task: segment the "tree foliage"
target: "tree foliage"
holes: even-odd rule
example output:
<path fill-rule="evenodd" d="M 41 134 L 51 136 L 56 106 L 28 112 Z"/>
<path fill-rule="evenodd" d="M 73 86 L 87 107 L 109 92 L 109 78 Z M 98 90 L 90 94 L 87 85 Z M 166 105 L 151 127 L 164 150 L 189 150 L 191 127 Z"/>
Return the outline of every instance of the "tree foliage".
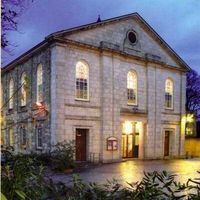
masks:
<path fill-rule="evenodd" d="M 200 76 L 196 71 L 192 70 L 187 73 L 187 78 L 186 95 L 186 111 L 191 112 L 197 113 L 196 114 L 198 119 L 199 117 L 200 119 Z"/>
<path fill-rule="evenodd" d="M 9 46 L 10 46 L 14 45 L 9 41 L 8 37 L 8 33 L 11 31 L 18 31 L 18 20 L 21 15 L 27 7 L 29 2 L 31 2 L 34 0 L 2 0 L 1 9 L 1 22 L 2 22 L 1 26 L 2 30 L 1 35 L 1 47 L 4 51 L 9 52 Z"/>

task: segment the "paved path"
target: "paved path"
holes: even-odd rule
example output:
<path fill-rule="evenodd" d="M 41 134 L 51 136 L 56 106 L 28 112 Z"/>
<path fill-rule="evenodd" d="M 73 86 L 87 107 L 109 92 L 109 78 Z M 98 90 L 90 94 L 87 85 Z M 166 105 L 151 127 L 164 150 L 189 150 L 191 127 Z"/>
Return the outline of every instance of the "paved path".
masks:
<path fill-rule="evenodd" d="M 105 183 L 107 179 L 110 180 L 113 178 L 118 179 L 122 184 L 126 184 L 126 182 L 132 183 L 141 180 L 143 176 L 143 171 L 149 172 L 156 171 L 161 171 L 165 170 L 171 173 L 177 174 L 177 180 L 181 182 L 186 182 L 188 178 L 200 178 L 200 175 L 198 175 L 197 171 L 200 171 L 200 159 L 178 159 L 174 160 L 157 160 L 149 161 L 131 160 L 123 162 L 118 163 L 106 164 L 95 167 L 91 169 L 87 169 L 79 174 L 82 180 L 89 182 L 94 182 Z M 72 174 L 66 175 L 68 174 L 50 174 L 51 178 L 55 181 L 61 181 L 67 184 L 71 182 L 72 178 Z"/>

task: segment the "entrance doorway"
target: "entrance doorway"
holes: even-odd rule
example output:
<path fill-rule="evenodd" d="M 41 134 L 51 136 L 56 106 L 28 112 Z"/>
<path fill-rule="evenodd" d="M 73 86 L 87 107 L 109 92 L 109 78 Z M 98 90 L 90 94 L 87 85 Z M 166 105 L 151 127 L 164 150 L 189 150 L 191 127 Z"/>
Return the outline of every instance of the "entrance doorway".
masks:
<path fill-rule="evenodd" d="M 125 158 L 138 158 L 139 150 L 139 133 L 134 133 L 136 134 L 128 134 L 130 135 L 123 134 L 122 137 L 122 157 Z"/>
<path fill-rule="evenodd" d="M 170 138 L 170 131 L 165 131 L 164 147 L 164 156 L 169 156 L 169 152 Z"/>
<path fill-rule="evenodd" d="M 87 137 L 88 129 L 76 129 L 76 161 L 86 161 L 86 151 L 87 149 L 86 150 L 87 145 L 86 147 L 87 143 L 86 141 Z"/>

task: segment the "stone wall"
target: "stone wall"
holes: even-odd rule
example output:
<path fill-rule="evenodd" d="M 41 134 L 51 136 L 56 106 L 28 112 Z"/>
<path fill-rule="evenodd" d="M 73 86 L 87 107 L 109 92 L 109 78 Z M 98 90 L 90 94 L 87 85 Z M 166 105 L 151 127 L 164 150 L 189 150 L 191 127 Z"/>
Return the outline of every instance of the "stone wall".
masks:
<path fill-rule="evenodd" d="M 50 116 L 49 114 L 45 119 L 33 119 L 33 112 L 35 111 L 36 95 L 36 82 L 37 66 L 42 63 L 43 67 L 43 97 L 45 106 L 50 115 L 50 57 L 50 53 L 49 48 L 35 55 L 29 59 L 20 64 L 16 66 L 12 69 L 2 74 L 1 81 L 2 81 L 3 97 L 3 106 L 2 110 L 3 116 L 2 131 L 4 139 L 5 144 L 3 145 L 8 145 L 8 131 L 11 126 L 14 130 L 15 143 L 14 147 L 16 152 L 30 152 L 36 150 L 36 142 L 35 127 L 40 124 L 42 125 L 43 129 L 43 139 L 42 137 L 43 145 L 43 150 L 50 149 L 50 126 L 49 122 Z M 20 80 L 23 72 L 25 72 L 27 76 L 29 89 L 28 90 L 27 103 L 25 107 L 21 107 L 21 98 L 20 96 L 21 92 L 20 88 L 21 84 Z M 14 106 L 12 110 L 9 110 L 8 103 L 6 103 L 9 98 L 9 82 L 12 77 L 14 81 L 14 90 L 15 94 L 13 97 L 14 102 Z M 27 135 L 27 143 L 25 147 L 21 147 L 20 136 L 20 127 L 25 126 L 26 131 Z"/>

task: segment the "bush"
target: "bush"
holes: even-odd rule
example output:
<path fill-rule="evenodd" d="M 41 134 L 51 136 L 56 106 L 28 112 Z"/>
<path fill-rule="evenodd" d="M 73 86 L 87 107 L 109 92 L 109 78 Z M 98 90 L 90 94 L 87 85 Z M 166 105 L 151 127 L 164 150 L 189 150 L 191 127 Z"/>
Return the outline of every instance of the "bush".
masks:
<path fill-rule="evenodd" d="M 75 167 L 74 158 L 75 148 L 74 141 L 68 141 L 70 142 L 63 141 L 65 142 L 60 142 L 56 144 L 51 152 L 51 161 L 53 169 L 57 170 L 58 171 L 63 171 L 67 169 L 73 168 Z"/>
<path fill-rule="evenodd" d="M 116 200 L 149 200 L 172 199 L 170 200 L 183 199 L 196 200 L 200 199 L 200 179 L 190 180 L 183 184 L 175 181 L 175 176 L 164 171 L 161 173 L 156 172 L 148 173 L 144 173 L 144 177 L 141 182 L 131 183 L 133 184 L 128 183 L 126 187 L 120 184 L 115 180 L 109 181 L 105 184 L 91 183 L 85 183 L 80 179 L 78 175 L 74 175 L 72 185 L 68 186 L 61 182 L 55 183 L 50 179 L 44 178 L 43 170 L 43 166 L 40 165 L 36 158 L 25 155 L 19 155 L 13 158 L 13 162 L 9 162 L 4 166 L 2 168 L 1 179 L 2 183 L 1 190 L 5 197 L 9 200 L 19 200 L 23 199 L 40 200 Z M 65 149 L 65 145 L 61 150 Z M 1 199 L 5 199 L 2 195 Z M 60 144 L 59 146 L 59 153 L 60 151 Z"/>
<path fill-rule="evenodd" d="M 20 155 L 14 156 L 10 159 L 12 160 L 8 160 L 4 166 L 2 166 L 1 171 L 1 192 L 5 195 L 8 200 L 19 199 L 29 199 L 28 197 L 34 196 L 36 200 L 37 199 L 40 199 L 39 198 L 42 193 L 42 184 L 43 176 L 42 171 L 43 173 L 43 167 L 36 161 L 38 160 L 33 159 L 26 155 L 18 154 Z"/>

